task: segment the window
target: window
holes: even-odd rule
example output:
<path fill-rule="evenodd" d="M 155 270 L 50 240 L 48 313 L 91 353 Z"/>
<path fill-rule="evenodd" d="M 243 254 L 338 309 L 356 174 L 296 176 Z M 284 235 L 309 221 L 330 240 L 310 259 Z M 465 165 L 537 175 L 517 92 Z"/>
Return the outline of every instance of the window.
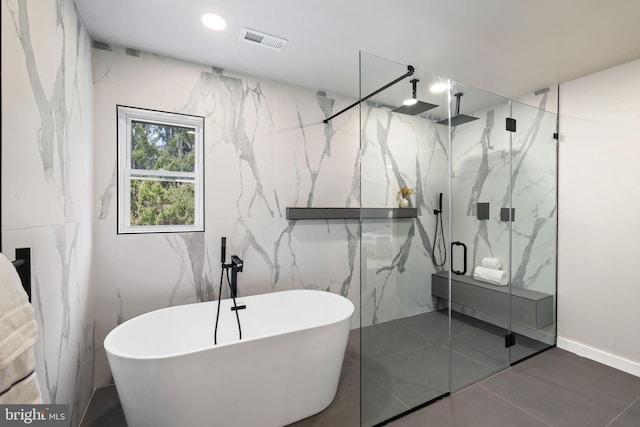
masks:
<path fill-rule="evenodd" d="M 117 106 L 118 128 L 118 233 L 175 232 L 203 231 L 203 117 L 193 116 Z"/>

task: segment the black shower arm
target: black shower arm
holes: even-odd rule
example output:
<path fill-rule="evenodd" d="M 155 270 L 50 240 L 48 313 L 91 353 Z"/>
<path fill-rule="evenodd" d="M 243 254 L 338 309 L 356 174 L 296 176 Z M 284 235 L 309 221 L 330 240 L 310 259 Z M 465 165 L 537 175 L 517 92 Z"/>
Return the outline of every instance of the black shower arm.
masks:
<path fill-rule="evenodd" d="M 415 71 L 414 67 L 408 64 L 407 68 L 408 72 L 403 75 L 359 100 L 335 114 L 323 120 L 323 123 L 327 123 L 336 117 L 365 101 L 384 90 L 392 86 L 408 77 L 412 76 Z"/>
<path fill-rule="evenodd" d="M 460 114 L 460 108 L 461 98 L 463 95 L 463 93 L 457 93 L 454 95 L 456 98 L 456 103 L 455 112 L 455 116 L 461 115 Z"/>

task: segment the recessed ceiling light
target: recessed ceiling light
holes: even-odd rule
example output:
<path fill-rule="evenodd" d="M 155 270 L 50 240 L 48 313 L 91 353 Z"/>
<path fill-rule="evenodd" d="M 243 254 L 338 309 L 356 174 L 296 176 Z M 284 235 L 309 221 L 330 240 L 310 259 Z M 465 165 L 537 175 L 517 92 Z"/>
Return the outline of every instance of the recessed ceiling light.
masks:
<path fill-rule="evenodd" d="M 223 30 L 226 26 L 226 21 L 220 16 L 216 14 L 211 13 L 207 13 L 202 16 L 202 23 L 208 28 L 212 30 L 219 31 Z"/>
<path fill-rule="evenodd" d="M 439 82 L 430 86 L 430 91 L 433 93 L 440 93 L 446 91 L 448 88 L 448 83 L 444 82 Z"/>

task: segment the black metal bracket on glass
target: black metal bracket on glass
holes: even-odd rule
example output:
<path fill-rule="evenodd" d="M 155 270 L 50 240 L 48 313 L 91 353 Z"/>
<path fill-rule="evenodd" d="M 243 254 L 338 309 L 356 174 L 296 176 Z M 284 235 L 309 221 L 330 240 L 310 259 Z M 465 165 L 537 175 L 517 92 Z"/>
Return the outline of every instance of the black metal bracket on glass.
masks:
<path fill-rule="evenodd" d="M 467 247 L 464 243 L 457 241 L 451 243 L 451 270 L 454 274 L 461 275 L 465 275 L 467 271 Z M 455 270 L 453 267 L 453 246 L 462 246 L 463 248 L 463 270 L 461 271 Z"/>
<path fill-rule="evenodd" d="M 516 336 L 514 332 L 509 332 L 509 333 L 505 335 L 505 348 L 508 348 L 514 346 L 516 342 Z"/>
<path fill-rule="evenodd" d="M 29 302 L 31 302 L 31 259 L 30 248 L 16 248 L 15 253 L 15 261 L 11 261 L 16 270 L 20 278 L 23 288 L 28 296 Z"/>
<path fill-rule="evenodd" d="M 384 90 L 392 86 L 408 77 L 412 76 L 415 72 L 415 68 L 409 64 L 407 67 L 407 73 L 401 76 L 389 83 L 373 92 L 356 102 L 347 107 L 335 114 L 323 120 L 323 123 L 327 123 L 336 117 L 365 101 Z"/>

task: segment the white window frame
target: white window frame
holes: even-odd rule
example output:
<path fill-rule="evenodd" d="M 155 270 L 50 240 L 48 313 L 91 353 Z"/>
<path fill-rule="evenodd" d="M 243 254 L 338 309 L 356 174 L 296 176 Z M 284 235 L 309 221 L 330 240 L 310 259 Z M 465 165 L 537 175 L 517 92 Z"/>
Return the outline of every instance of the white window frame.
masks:
<path fill-rule="evenodd" d="M 203 161 L 204 117 L 142 109 L 117 105 L 118 167 L 118 234 L 144 233 L 185 232 L 199 232 L 204 231 L 204 184 Z M 152 123 L 195 128 L 195 139 L 194 156 L 195 164 L 193 172 L 180 172 L 132 169 L 131 164 L 131 121 L 139 121 Z M 131 176 L 144 175 L 163 181 L 183 180 L 194 183 L 194 225 L 131 225 Z M 169 177 L 173 179 L 162 179 Z"/>

